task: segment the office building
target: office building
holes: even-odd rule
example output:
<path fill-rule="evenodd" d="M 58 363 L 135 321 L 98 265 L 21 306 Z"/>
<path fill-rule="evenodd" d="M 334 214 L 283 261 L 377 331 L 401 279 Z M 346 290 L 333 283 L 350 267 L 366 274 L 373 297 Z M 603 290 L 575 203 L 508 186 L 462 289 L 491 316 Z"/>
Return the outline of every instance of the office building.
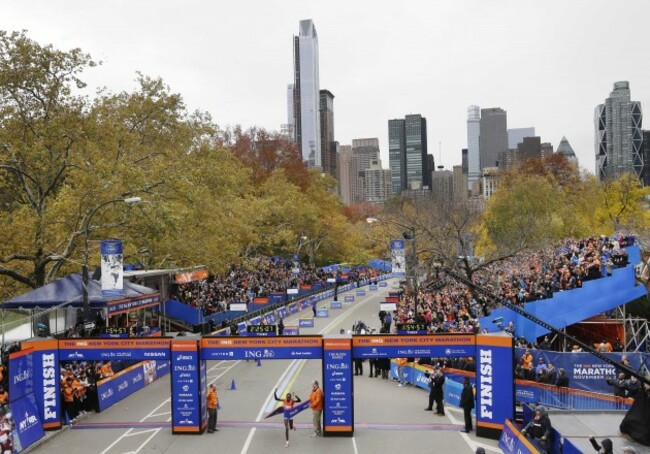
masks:
<path fill-rule="evenodd" d="M 339 193 L 341 200 L 344 205 L 348 205 L 352 204 L 352 191 L 351 187 L 352 185 L 351 180 L 355 177 L 354 173 L 353 164 L 352 146 L 348 145 L 340 145 L 338 158 L 339 166 Z"/>
<path fill-rule="evenodd" d="M 294 80 L 291 101 L 293 112 L 293 121 L 289 121 L 293 126 L 296 143 L 301 153 L 303 160 L 309 168 L 322 166 L 320 120 L 319 65 L 318 39 L 313 20 L 300 20 L 299 27 L 299 35 L 294 37 Z"/>
<path fill-rule="evenodd" d="M 462 166 L 462 165 L 453 166 L 452 175 L 453 173 L 453 197 L 454 201 L 459 202 L 467 202 L 469 193 L 467 181 L 467 174 L 464 170 Z"/>
<path fill-rule="evenodd" d="M 643 142 L 642 129 L 642 112 L 640 102 L 631 101 L 629 82 L 625 81 L 614 82 L 614 89 L 604 103 L 596 106 L 594 118 L 595 130 L 596 173 L 601 180 L 613 178 L 617 178 L 626 173 L 632 173 L 641 179 L 644 163 L 642 151 Z"/>
<path fill-rule="evenodd" d="M 642 179 L 644 186 L 650 186 L 650 131 L 646 130 L 647 131 L 643 131 L 643 149 L 644 169 L 642 173 Z"/>
<path fill-rule="evenodd" d="M 392 196 L 391 177 L 390 169 L 382 169 L 381 162 L 379 159 L 373 159 L 370 163 L 369 167 L 364 170 L 364 176 L 363 180 L 364 186 L 364 197 L 366 202 L 376 204 L 382 204 Z"/>
<path fill-rule="evenodd" d="M 431 188 L 431 173 L 434 169 L 433 156 L 427 157 L 427 132 L 426 119 L 418 114 L 414 115 L 406 115 L 404 120 L 400 119 L 389 120 L 389 165 L 393 189 L 393 193 L 397 194 L 407 189 Z"/>
<path fill-rule="evenodd" d="M 480 163 L 480 107 L 478 106 L 471 106 L 468 108 L 467 131 L 467 165 L 463 164 L 467 169 L 468 181 L 468 189 L 471 190 L 473 183 L 478 181 L 480 177 L 481 164 Z"/>
<path fill-rule="evenodd" d="M 451 170 L 438 170 L 433 172 L 432 173 L 432 183 L 431 190 L 432 198 L 439 203 L 446 206 L 450 204 L 454 199 L 454 176 Z"/>
<path fill-rule="evenodd" d="M 480 166 L 481 170 L 490 167 L 497 167 L 499 153 L 508 150 L 507 117 L 506 111 L 500 108 L 488 108 L 486 109 L 481 109 L 479 150 L 480 152 Z"/>
<path fill-rule="evenodd" d="M 570 144 L 567 139 L 563 136 L 557 148 L 557 152 L 565 156 L 569 162 L 573 164 L 578 168 L 578 160 L 576 155 Z"/>
<path fill-rule="evenodd" d="M 535 137 L 535 127 L 528 127 L 526 128 L 512 128 L 507 130 L 508 140 L 508 149 L 513 149 L 517 148 L 518 144 L 523 142 L 524 137 Z"/>
<path fill-rule="evenodd" d="M 334 96 L 329 90 L 320 90 L 319 94 L 320 104 L 320 110 L 319 115 L 320 119 L 321 149 L 322 168 L 323 172 L 329 174 L 335 178 L 338 176 L 337 167 L 337 145 L 335 144 L 334 125 L 334 112 L 333 108 Z"/>

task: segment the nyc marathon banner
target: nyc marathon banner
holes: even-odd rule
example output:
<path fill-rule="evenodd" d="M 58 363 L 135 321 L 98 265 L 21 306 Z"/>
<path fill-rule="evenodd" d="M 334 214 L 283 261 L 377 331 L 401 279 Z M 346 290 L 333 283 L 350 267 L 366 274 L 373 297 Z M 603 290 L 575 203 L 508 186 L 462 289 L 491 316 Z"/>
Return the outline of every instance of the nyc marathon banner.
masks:
<path fill-rule="evenodd" d="M 519 430 L 510 420 L 506 420 L 499 440 L 499 448 L 506 454 L 542 454 L 542 452 L 533 445 Z"/>
<path fill-rule="evenodd" d="M 9 355 L 8 382 L 8 392 L 11 400 L 16 400 L 34 392 L 34 373 L 35 373 L 32 353 L 34 352 L 30 349 L 14 352 Z"/>
<path fill-rule="evenodd" d="M 30 349 L 32 358 L 33 370 L 33 382 L 34 396 L 39 413 L 39 418 L 45 430 L 57 429 L 61 427 L 61 399 L 59 373 L 58 340 L 43 340 L 41 341 L 29 341 L 21 343 L 21 349 Z"/>
<path fill-rule="evenodd" d="M 353 415 L 352 380 L 352 351 L 350 339 L 323 339 L 323 390 L 324 394 L 323 425 L 325 435 L 339 435 L 352 436 L 354 428 Z"/>
<path fill-rule="evenodd" d="M 353 336 L 353 354 L 355 358 L 383 358 L 406 357 L 440 357 L 463 356 L 475 356 L 475 334 L 440 334 L 438 335 L 402 335 L 398 336 L 388 335 L 367 335 Z"/>
<path fill-rule="evenodd" d="M 101 242 L 101 284 L 102 294 L 107 296 L 114 295 L 123 295 L 123 246 L 121 240 L 106 240 Z"/>
<path fill-rule="evenodd" d="M 288 338 L 272 337 L 205 337 L 201 339 L 201 359 L 208 360 L 214 360 L 269 359 L 321 359 L 323 340 L 321 336 L 293 336 Z"/>
<path fill-rule="evenodd" d="M 121 338 L 117 339 L 64 339 L 58 340 L 60 361 L 100 360 L 104 361 L 109 360 L 170 360 L 169 353 L 170 338 L 136 338 L 124 339 Z"/>
<path fill-rule="evenodd" d="M 14 446 L 7 446 L 8 443 L 2 443 L 3 452 L 18 453 L 23 451 L 40 439 L 45 435 L 40 419 L 35 399 L 33 394 L 29 394 L 14 401 L 9 405 L 6 413 L 8 426 L 13 427 L 11 440 L 7 440 Z"/>
<path fill-rule="evenodd" d="M 399 239 L 395 239 L 390 241 L 391 255 L 392 274 L 397 277 L 405 276 L 406 272 L 405 241 Z"/>
<path fill-rule="evenodd" d="M 599 359 L 588 353 L 558 352 L 542 350 L 531 350 L 534 359 L 533 366 L 539 365 L 539 359 L 543 358 L 546 364 L 552 363 L 557 371 L 560 367 L 566 371 L 569 381 L 569 388 L 602 393 L 613 393 L 613 387 L 607 384 L 607 379 L 612 379 L 616 377 L 616 367 Z M 623 355 L 627 357 L 634 370 L 641 371 L 644 362 L 649 355 L 641 353 L 603 353 L 608 357 L 620 362 Z M 515 348 L 516 359 L 519 363 L 526 349 Z"/>
<path fill-rule="evenodd" d="M 171 402 L 172 410 L 172 433 L 200 433 L 203 427 L 202 414 L 201 378 L 200 361 L 197 340 L 173 340 L 171 346 L 171 370 L 172 392 Z"/>
<path fill-rule="evenodd" d="M 141 362 L 126 368 L 112 376 L 97 382 L 98 403 L 100 412 L 146 386 L 169 372 L 169 361 L 158 361 L 151 360 Z"/>
<path fill-rule="evenodd" d="M 513 340 L 511 336 L 488 335 L 476 335 L 476 361 L 477 365 L 476 380 L 477 395 L 476 400 L 476 413 L 477 423 L 476 432 L 478 436 L 497 439 L 504 426 L 506 419 L 513 419 L 515 403 L 514 399 L 515 395 L 513 375 Z"/>

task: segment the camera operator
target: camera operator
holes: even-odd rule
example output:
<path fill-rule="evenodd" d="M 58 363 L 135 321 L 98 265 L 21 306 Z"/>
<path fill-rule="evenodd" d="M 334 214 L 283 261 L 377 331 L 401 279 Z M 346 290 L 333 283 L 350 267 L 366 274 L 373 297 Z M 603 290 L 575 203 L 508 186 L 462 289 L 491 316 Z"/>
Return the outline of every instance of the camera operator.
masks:
<path fill-rule="evenodd" d="M 538 406 L 535 411 L 535 415 L 522 431 L 522 434 L 529 436 L 542 448 L 544 452 L 547 452 L 549 445 L 549 439 L 551 431 L 551 423 L 544 407 L 542 406 Z"/>
<path fill-rule="evenodd" d="M 427 384 L 429 389 L 428 406 L 423 410 L 427 411 L 432 411 L 433 409 L 433 404 L 435 395 L 434 394 L 434 376 L 427 370 L 424 374 L 427 380 Z"/>

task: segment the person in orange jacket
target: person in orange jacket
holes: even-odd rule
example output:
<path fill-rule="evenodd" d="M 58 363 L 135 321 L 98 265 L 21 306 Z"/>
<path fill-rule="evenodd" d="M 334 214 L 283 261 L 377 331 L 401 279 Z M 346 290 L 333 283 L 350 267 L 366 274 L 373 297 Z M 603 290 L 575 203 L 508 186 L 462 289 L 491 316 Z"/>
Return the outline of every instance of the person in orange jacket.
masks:
<path fill-rule="evenodd" d="M 217 420 L 218 399 L 216 386 L 212 383 L 209 387 L 207 394 L 207 406 L 209 418 L 208 419 L 208 433 L 212 433 L 219 430 L 216 428 Z"/>
<path fill-rule="evenodd" d="M 319 385 L 318 381 L 314 380 L 312 383 L 312 390 L 309 396 L 310 403 L 310 407 L 313 412 L 313 420 L 314 433 L 311 435 L 314 437 L 322 435 L 321 426 L 321 421 L 323 406 L 323 398 L 324 400 L 323 392 Z"/>

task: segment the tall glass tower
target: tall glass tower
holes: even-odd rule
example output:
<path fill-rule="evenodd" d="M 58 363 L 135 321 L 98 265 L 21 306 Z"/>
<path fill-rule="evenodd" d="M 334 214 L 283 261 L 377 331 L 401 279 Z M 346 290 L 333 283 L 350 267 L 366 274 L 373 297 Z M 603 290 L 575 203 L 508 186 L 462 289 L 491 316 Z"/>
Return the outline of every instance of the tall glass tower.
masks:
<path fill-rule="evenodd" d="M 310 167 L 322 167 L 321 148 L 320 117 L 319 112 L 320 103 L 319 96 L 319 63 L 318 38 L 312 19 L 299 21 L 299 35 L 294 37 L 294 68 L 293 103 L 295 139 L 303 158 Z"/>
<path fill-rule="evenodd" d="M 478 181 L 480 177 L 480 145 L 479 141 L 480 137 L 480 107 L 472 105 L 468 108 L 467 131 L 467 160 L 468 182 L 468 189 L 471 190 L 474 182 Z"/>
<path fill-rule="evenodd" d="M 595 133 L 596 170 L 600 179 L 616 178 L 625 173 L 633 173 L 641 179 L 644 166 L 643 151 L 642 112 L 640 102 L 630 100 L 629 82 L 625 81 L 614 82 L 614 89 L 604 103 L 596 106 L 594 115 Z"/>

